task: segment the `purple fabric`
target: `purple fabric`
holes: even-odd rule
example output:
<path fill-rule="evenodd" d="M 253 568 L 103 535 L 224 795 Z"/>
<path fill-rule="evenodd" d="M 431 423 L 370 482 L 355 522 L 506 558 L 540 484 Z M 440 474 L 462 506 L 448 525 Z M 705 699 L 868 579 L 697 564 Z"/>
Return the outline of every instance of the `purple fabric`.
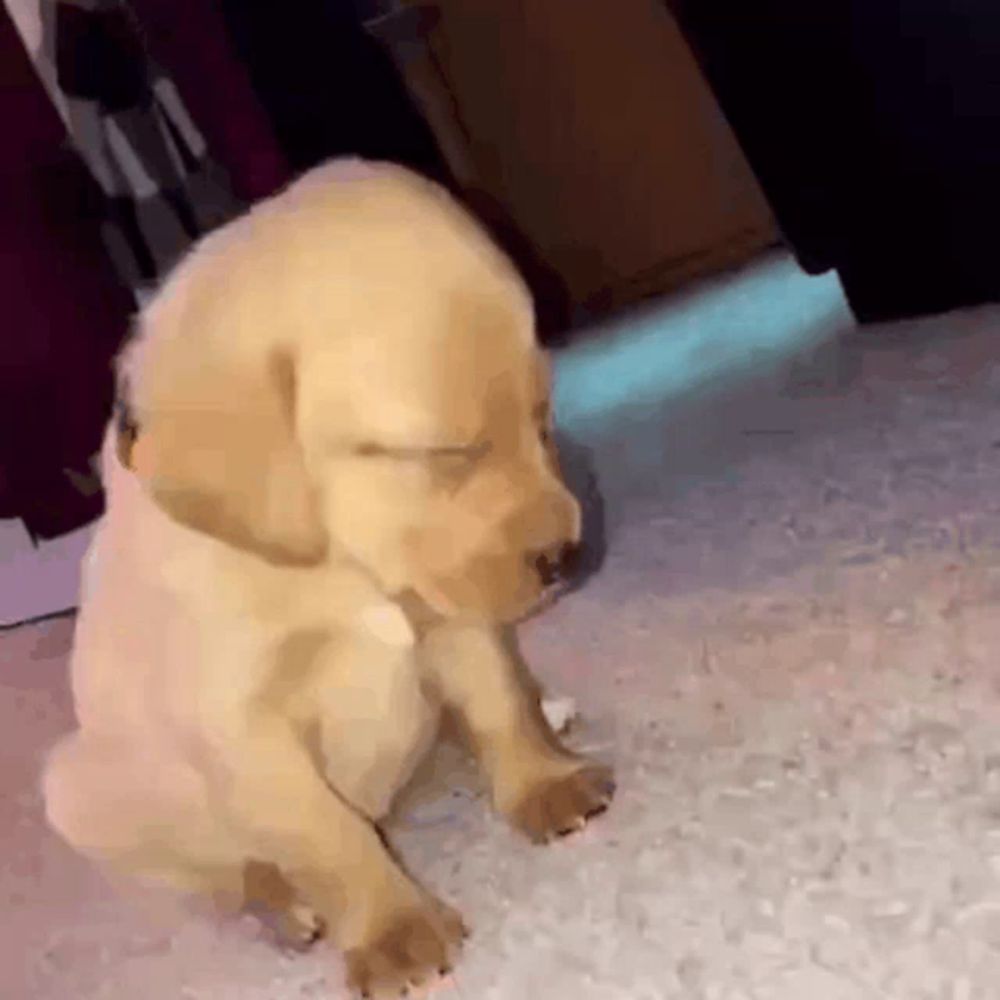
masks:
<path fill-rule="evenodd" d="M 77 528 L 101 512 L 101 496 L 86 479 L 90 471 L 89 460 L 98 448 L 113 396 L 112 358 L 127 329 L 134 301 L 117 277 L 100 235 L 101 199 L 85 169 L 67 144 L 65 129 L 38 78 L 6 9 L 0 6 L 0 118 L 4 123 L 4 141 L 0 146 L 0 296 L 3 336 L 0 357 L 0 516 L 19 516 L 33 534 L 47 538 Z"/>

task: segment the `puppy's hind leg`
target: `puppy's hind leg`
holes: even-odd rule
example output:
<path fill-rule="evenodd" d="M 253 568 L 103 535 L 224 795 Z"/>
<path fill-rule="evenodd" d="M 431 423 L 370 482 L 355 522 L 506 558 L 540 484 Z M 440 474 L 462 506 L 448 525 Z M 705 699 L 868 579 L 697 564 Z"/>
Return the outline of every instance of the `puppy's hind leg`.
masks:
<path fill-rule="evenodd" d="M 51 755 L 42 782 L 49 824 L 78 852 L 114 872 L 179 895 L 209 898 L 221 912 L 233 913 L 245 908 L 256 915 L 285 944 L 299 949 L 318 939 L 324 927 L 317 914 L 301 902 L 276 866 L 246 858 L 246 850 L 210 812 L 201 777 L 181 764 L 154 766 L 137 760 L 134 751 L 74 734 L 62 742 Z"/>
<path fill-rule="evenodd" d="M 50 755 L 43 776 L 43 793 L 48 824 L 78 853 L 121 874 L 183 894 L 239 896 L 242 869 L 240 847 L 209 811 L 200 775 L 182 764 L 143 759 L 132 746 L 122 746 L 76 733 L 63 740 Z"/>

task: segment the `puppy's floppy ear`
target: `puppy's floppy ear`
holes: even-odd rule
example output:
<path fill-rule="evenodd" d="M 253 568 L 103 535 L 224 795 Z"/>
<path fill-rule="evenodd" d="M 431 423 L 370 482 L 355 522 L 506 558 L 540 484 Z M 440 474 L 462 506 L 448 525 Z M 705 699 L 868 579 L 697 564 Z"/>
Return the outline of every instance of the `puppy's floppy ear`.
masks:
<path fill-rule="evenodd" d="M 275 352 L 260 363 L 213 358 L 210 351 L 194 365 L 184 365 L 182 370 L 153 373 L 150 398 L 143 400 L 131 457 L 133 469 L 163 511 L 180 523 L 281 565 L 315 565 L 324 559 L 328 543 L 321 520 L 318 495 L 308 475 L 295 427 L 296 363 L 290 354 Z"/>

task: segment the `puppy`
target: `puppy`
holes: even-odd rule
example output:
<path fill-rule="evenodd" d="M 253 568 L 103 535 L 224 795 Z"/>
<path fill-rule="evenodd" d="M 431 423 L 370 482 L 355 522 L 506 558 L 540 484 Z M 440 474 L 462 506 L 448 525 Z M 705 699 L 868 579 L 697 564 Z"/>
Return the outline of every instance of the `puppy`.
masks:
<path fill-rule="evenodd" d="M 550 435 L 547 368 L 535 341 L 531 300 L 515 270 L 479 227 L 441 189 L 395 166 L 340 160 L 309 173 L 284 192 L 207 238 L 182 262 L 141 316 L 120 362 L 129 419 L 109 428 L 102 455 L 108 506 L 86 561 L 71 673 L 79 729 L 53 750 L 43 779 L 48 821 L 71 846 L 111 868 L 173 889 L 272 908 L 285 933 L 306 941 L 324 928 L 345 954 L 351 987 L 368 996 L 394 997 L 448 969 L 464 932 L 459 916 L 416 884 L 387 849 L 376 825 L 433 741 L 443 712 L 459 718 L 488 776 L 496 809 L 537 842 L 576 829 L 607 805 L 613 791 L 609 771 L 560 747 L 511 651 L 510 627 L 552 597 L 580 540 L 579 506 L 562 481 Z"/>

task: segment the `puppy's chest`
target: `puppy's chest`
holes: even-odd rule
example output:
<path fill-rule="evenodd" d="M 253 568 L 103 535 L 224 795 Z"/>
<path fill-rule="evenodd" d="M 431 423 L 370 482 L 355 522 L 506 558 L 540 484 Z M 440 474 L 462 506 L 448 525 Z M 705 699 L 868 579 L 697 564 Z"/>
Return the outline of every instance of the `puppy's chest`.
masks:
<path fill-rule="evenodd" d="M 283 711 L 298 729 L 323 774 L 342 796 L 370 816 L 382 815 L 435 737 L 439 713 L 437 694 L 425 681 L 413 651 L 364 642 L 331 644 L 315 656 L 312 669 L 286 690 Z M 283 680 L 289 685 L 296 671 L 291 669 Z"/>

